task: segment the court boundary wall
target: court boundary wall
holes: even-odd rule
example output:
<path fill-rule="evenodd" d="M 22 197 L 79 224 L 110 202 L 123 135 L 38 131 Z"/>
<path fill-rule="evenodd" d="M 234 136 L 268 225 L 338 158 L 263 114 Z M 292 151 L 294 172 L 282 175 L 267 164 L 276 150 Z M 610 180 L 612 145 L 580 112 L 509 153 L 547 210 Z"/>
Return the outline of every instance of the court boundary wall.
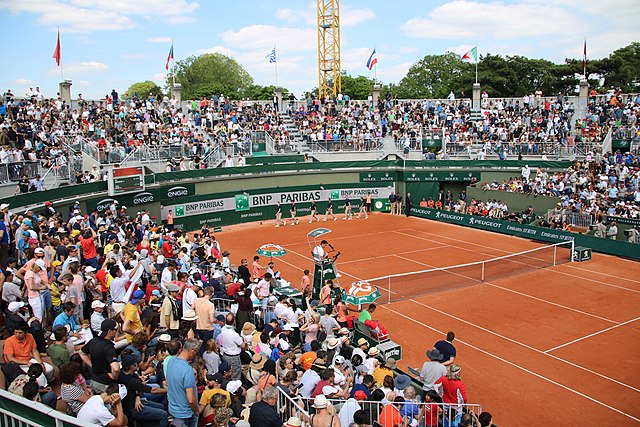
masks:
<path fill-rule="evenodd" d="M 594 251 L 628 258 L 640 261 L 640 246 L 627 242 L 596 237 L 588 235 L 540 227 L 501 220 L 427 208 L 413 207 L 410 214 L 419 218 L 445 222 L 452 224 L 505 234 L 548 243 L 555 243 L 573 240 L 576 247 L 588 247 Z"/>

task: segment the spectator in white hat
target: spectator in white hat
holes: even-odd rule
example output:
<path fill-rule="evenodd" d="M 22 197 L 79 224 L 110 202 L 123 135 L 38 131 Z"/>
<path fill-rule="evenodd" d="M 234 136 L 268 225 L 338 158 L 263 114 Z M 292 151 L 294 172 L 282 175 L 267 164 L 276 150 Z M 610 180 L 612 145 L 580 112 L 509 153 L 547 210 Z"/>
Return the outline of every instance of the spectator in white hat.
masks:
<path fill-rule="evenodd" d="M 91 315 L 90 322 L 91 329 L 95 336 L 100 335 L 101 331 L 101 325 L 105 318 L 105 310 L 106 304 L 99 300 L 93 300 L 91 306 L 93 311 Z"/>

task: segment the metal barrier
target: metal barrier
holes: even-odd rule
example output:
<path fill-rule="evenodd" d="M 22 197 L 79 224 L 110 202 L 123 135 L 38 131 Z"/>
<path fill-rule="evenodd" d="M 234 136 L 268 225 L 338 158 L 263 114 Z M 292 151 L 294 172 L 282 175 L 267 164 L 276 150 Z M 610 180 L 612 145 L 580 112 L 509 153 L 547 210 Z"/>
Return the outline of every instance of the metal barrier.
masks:
<path fill-rule="evenodd" d="M 417 398 L 403 404 L 416 406 L 406 412 L 400 409 L 402 416 L 408 416 L 417 420 L 419 425 L 424 425 L 424 419 L 428 414 L 435 413 L 437 418 L 443 421 L 437 425 L 458 425 L 455 421 L 459 419 L 464 412 L 472 412 L 478 415 L 482 412 L 482 404 L 477 404 L 459 403 L 459 404 L 429 403 L 421 402 L 419 395 L 420 390 L 416 390 Z M 379 401 L 357 401 L 358 406 L 366 412 L 369 417 L 366 425 L 372 425 L 378 421 L 379 415 L 385 405 Z M 295 408 L 304 408 L 311 411 L 312 406 L 311 401 L 314 399 L 309 399 L 297 396 L 295 399 L 289 398 L 292 402 L 296 404 Z M 341 399 L 328 399 L 338 415 L 347 400 Z M 281 389 L 279 395 L 286 395 Z M 278 409 L 281 409 L 279 398 L 279 404 Z"/>
<path fill-rule="evenodd" d="M 559 220 L 563 223 L 566 223 L 572 226 L 586 228 L 593 224 L 593 216 L 590 214 L 586 214 L 578 212 L 559 212 L 554 209 L 550 209 L 547 213 L 547 221 L 551 222 L 553 220 Z"/>
<path fill-rule="evenodd" d="M 328 152 L 342 152 L 371 151 L 382 151 L 383 147 L 382 140 L 381 138 L 372 138 L 370 139 L 360 139 L 356 140 L 350 139 L 315 141 L 308 141 L 307 143 L 311 150 L 311 152 L 317 153 Z"/>
<path fill-rule="evenodd" d="M 53 409 L 39 402 L 34 402 L 0 389 L 0 425 L 10 427 L 96 427 L 96 425 L 80 421 L 75 418 Z"/>
<path fill-rule="evenodd" d="M 279 387 L 275 387 L 278 391 L 278 398 L 276 408 L 283 422 L 287 421 L 289 417 L 297 417 L 303 420 L 308 420 L 310 415 L 303 405 L 305 404 L 300 399 L 291 397 Z"/>

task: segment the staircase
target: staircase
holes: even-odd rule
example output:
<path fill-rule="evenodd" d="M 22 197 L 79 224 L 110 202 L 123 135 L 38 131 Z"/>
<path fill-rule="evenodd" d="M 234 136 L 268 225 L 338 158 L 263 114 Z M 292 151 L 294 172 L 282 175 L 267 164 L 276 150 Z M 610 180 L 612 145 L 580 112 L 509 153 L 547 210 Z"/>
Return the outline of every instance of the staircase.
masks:
<path fill-rule="evenodd" d="M 301 154 L 303 153 L 310 152 L 311 150 L 303 139 L 302 135 L 292 119 L 288 113 L 280 113 L 280 117 L 285 125 L 289 133 L 292 137 L 295 144 L 298 148 L 298 150 Z"/>

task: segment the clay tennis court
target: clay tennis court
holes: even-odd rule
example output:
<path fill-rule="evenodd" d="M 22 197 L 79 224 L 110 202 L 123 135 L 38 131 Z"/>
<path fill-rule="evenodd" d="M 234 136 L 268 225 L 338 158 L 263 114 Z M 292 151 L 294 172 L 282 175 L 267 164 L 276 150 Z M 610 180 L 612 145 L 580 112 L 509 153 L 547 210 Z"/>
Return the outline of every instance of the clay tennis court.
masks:
<path fill-rule="evenodd" d="M 403 292 L 400 285 L 391 288 L 391 296 L 382 288 L 382 303 L 391 297 L 400 301 L 382 304 L 373 316 L 389 329 L 392 339 L 403 346 L 402 370 L 409 366 L 420 368 L 426 359 L 425 353 L 450 330 L 456 333 L 457 362 L 461 365 L 470 403 L 481 403 L 499 425 L 634 425 L 640 423 L 640 263 L 600 254 L 594 254 L 593 260 L 583 263 L 564 263 L 538 270 L 537 257 L 519 258 L 507 267 L 486 272 L 487 281 L 480 283 L 470 269 L 451 274 L 427 275 L 418 281 L 411 280 Z M 275 243 L 287 248 L 288 254 L 274 260 L 283 277 L 298 287 L 303 269 L 314 270 L 306 235 L 314 228 L 325 227 L 333 231 L 325 237 L 341 254 L 336 264 L 341 274 L 340 283 L 344 288 L 353 281 L 486 260 L 545 246 L 528 240 L 422 219 L 375 214 L 367 219 L 308 224 L 303 217 L 300 225 L 275 228 L 273 221 L 228 227 L 215 235 L 223 247 L 231 252 L 231 262 L 237 264 L 243 256 L 250 260 L 260 244 Z M 262 257 L 260 262 L 265 266 L 268 260 Z"/>

